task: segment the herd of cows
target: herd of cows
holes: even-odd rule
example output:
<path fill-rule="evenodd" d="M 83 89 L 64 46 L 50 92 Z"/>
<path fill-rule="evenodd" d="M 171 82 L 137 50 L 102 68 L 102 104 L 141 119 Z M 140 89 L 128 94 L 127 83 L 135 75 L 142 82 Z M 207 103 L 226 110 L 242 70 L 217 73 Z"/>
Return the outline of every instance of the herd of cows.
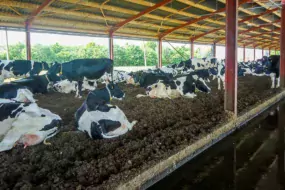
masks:
<path fill-rule="evenodd" d="M 49 66 L 46 62 L 38 62 L 23 60 L 8 61 L 4 60 L 0 61 L 0 152 L 12 149 L 16 144 L 22 144 L 26 147 L 43 142 L 47 144 L 46 139 L 50 138 L 58 133 L 62 122 L 60 117 L 46 109 L 40 108 L 33 97 L 33 94 L 40 93 L 44 94 L 52 91 L 56 91 L 62 93 L 68 93 L 75 92 L 75 98 L 82 98 L 82 90 L 88 90 L 89 92 L 86 99 L 80 108 L 75 112 L 75 125 L 77 129 L 86 133 L 93 139 L 106 138 L 112 138 L 124 134 L 131 129 L 135 125 L 137 121 L 129 122 L 124 113 L 119 107 L 109 104 L 112 98 L 122 100 L 125 96 L 124 92 L 120 89 L 117 83 L 125 83 L 139 86 L 145 88 L 146 94 L 138 94 L 137 98 L 147 96 L 153 98 L 175 98 L 180 97 L 195 98 L 197 90 L 208 94 L 211 90 L 208 84 L 211 80 L 218 80 L 218 89 L 221 89 L 221 83 L 225 86 L 225 61 L 214 58 L 206 58 L 200 59 L 196 58 L 159 68 L 129 73 L 122 71 L 113 70 L 113 61 L 106 58 L 99 59 L 80 59 L 60 64 L 56 62 Z M 256 61 L 238 64 L 238 76 L 243 76 L 247 74 L 259 76 L 270 76 L 272 81 L 272 88 L 279 88 L 279 60 L 280 56 L 275 56 L 265 57 Z M 97 88 L 97 83 L 105 83 L 105 88 Z"/>

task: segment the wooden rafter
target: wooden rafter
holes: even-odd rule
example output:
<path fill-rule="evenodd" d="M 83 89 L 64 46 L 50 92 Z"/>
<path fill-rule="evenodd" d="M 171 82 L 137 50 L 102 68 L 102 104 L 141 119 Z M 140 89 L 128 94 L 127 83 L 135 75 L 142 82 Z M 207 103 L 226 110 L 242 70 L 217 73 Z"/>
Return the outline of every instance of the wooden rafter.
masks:
<path fill-rule="evenodd" d="M 109 32 L 111 36 L 115 31 L 116 31 L 128 23 L 141 17 L 142 16 L 151 12 L 162 6 L 166 5 L 166 4 L 171 2 L 173 0 L 164 0 L 159 3 L 158 3 L 153 6 L 148 8 L 133 16 L 117 24 L 113 27 L 111 28 Z"/>
<path fill-rule="evenodd" d="M 45 0 L 41 5 L 30 14 L 26 20 L 26 25 L 29 27 L 31 27 L 32 23 L 37 16 L 43 11 L 45 7 L 49 6 L 54 0 Z"/>

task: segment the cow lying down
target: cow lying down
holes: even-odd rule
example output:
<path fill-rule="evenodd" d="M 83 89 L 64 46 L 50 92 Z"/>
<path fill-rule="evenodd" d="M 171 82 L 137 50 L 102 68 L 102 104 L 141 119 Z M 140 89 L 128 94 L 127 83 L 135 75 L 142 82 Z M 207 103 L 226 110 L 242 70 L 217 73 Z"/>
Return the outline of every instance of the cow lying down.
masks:
<path fill-rule="evenodd" d="M 21 103 L 10 100 L 0 99 L 0 152 L 12 149 L 16 144 L 23 144 L 25 147 L 40 144 L 43 140 L 46 145 L 45 140 L 57 134 L 57 133 L 61 123 L 61 118 L 57 115 L 52 113 L 48 110 L 38 107 L 36 103 Z"/>
<path fill-rule="evenodd" d="M 147 87 L 146 90 L 146 95 L 143 95 L 139 94 L 136 96 L 137 98 L 144 97 L 148 96 L 152 98 L 168 98 L 170 99 L 179 97 L 183 96 L 188 98 L 192 98 L 196 97 L 196 96 L 195 92 L 197 88 L 199 91 L 209 93 L 211 89 L 207 86 L 204 80 L 196 75 L 186 75 L 188 76 L 180 77 L 168 83 L 165 82 L 160 80 L 156 83 Z"/>
<path fill-rule="evenodd" d="M 82 105 L 75 114 L 76 124 L 77 129 L 84 132 L 88 133 L 89 136 L 94 139 L 111 138 L 117 137 L 126 133 L 133 128 L 136 123 L 136 120 L 131 123 L 128 121 L 124 113 L 121 109 L 116 106 L 109 104 L 112 97 L 119 98 L 123 97 L 119 95 L 123 92 L 119 92 L 117 85 L 112 84 L 108 84 L 105 88 L 99 89 L 94 90 L 88 94 L 87 98 Z"/>
<path fill-rule="evenodd" d="M 16 84 L 10 83 L 8 84 L 4 84 L 0 85 L 0 98 L 3 99 L 8 99 L 13 100 L 19 102 L 30 102 L 34 103 L 35 101 L 34 97 L 33 99 L 33 94 L 27 87 L 23 87 L 23 86 Z"/>
<path fill-rule="evenodd" d="M 76 92 L 75 98 L 76 97 L 82 98 L 79 95 L 78 86 L 78 82 L 76 81 L 71 81 L 67 79 L 61 81 L 59 81 L 53 85 L 54 90 L 61 93 L 67 93 Z M 82 85 L 82 90 L 89 90 L 91 91 L 96 89 L 97 85 L 97 84 L 96 80 L 88 80 L 85 76 Z"/>

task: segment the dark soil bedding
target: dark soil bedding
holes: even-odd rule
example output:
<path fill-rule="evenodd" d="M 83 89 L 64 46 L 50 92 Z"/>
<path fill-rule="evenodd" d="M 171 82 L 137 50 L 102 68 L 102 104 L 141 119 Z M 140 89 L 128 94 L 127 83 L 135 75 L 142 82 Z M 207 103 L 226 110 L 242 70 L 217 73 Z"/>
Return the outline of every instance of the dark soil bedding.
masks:
<path fill-rule="evenodd" d="M 220 124 L 226 121 L 227 117 L 223 109 L 223 91 L 217 91 L 217 82 L 211 82 L 212 94 L 199 93 L 195 99 L 180 98 L 172 100 L 168 100 L 145 98 L 138 99 L 134 97 L 140 93 L 144 94 L 144 89 L 137 87 L 121 85 L 126 94 L 126 99 L 122 101 L 112 101 L 113 104 L 117 105 L 123 110 L 130 121 L 137 120 L 138 124 L 127 134 L 115 139 L 92 140 L 83 133 L 74 130 L 74 113 L 80 106 L 84 99 L 76 99 L 73 94 L 65 94 L 53 93 L 36 96 L 39 106 L 48 109 L 62 117 L 64 125 L 61 132 L 50 140 L 52 146 L 47 146 L 42 144 L 24 149 L 19 146 L 10 151 L 0 153 L 0 188 L 22 188 L 27 189 L 33 187 L 44 189 L 74 189 L 90 187 L 105 188 L 111 188 L 130 179 L 139 173 L 194 142 L 202 136 L 212 131 Z M 252 77 L 248 76 L 239 79 L 238 110 L 243 111 L 271 96 L 276 92 L 270 89 L 271 83 L 269 77 Z"/>

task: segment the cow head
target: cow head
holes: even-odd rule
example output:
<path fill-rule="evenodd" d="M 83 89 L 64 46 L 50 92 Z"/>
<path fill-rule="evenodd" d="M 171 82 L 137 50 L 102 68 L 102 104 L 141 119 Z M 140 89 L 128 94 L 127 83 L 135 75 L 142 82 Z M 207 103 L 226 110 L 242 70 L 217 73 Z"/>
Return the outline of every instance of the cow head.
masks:
<path fill-rule="evenodd" d="M 210 93 L 211 89 L 210 89 L 202 78 L 200 78 L 195 81 L 195 85 L 198 90 L 202 92 L 209 93 Z"/>
<path fill-rule="evenodd" d="M 57 92 L 64 93 L 68 93 L 75 92 L 76 90 L 77 84 L 78 86 L 77 82 L 73 81 L 70 81 L 66 79 L 61 81 L 60 81 L 54 84 L 53 87 Z"/>
<path fill-rule="evenodd" d="M 51 67 L 49 69 L 47 74 L 51 76 L 60 76 L 62 73 L 62 64 L 60 64 L 56 62 L 54 63 L 53 63 Z"/>
<path fill-rule="evenodd" d="M 30 90 L 26 89 L 18 89 L 17 92 L 17 94 L 15 98 L 12 99 L 18 102 L 29 102 L 34 103 L 35 101 L 34 97 L 33 99 L 33 94 Z"/>
<path fill-rule="evenodd" d="M 121 100 L 125 97 L 125 93 L 120 89 L 118 85 L 113 83 L 108 83 L 110 84 L 107 84 L 106 88 L 109 90 L 110 94 L 111 97 L 115 99 Z"/>

